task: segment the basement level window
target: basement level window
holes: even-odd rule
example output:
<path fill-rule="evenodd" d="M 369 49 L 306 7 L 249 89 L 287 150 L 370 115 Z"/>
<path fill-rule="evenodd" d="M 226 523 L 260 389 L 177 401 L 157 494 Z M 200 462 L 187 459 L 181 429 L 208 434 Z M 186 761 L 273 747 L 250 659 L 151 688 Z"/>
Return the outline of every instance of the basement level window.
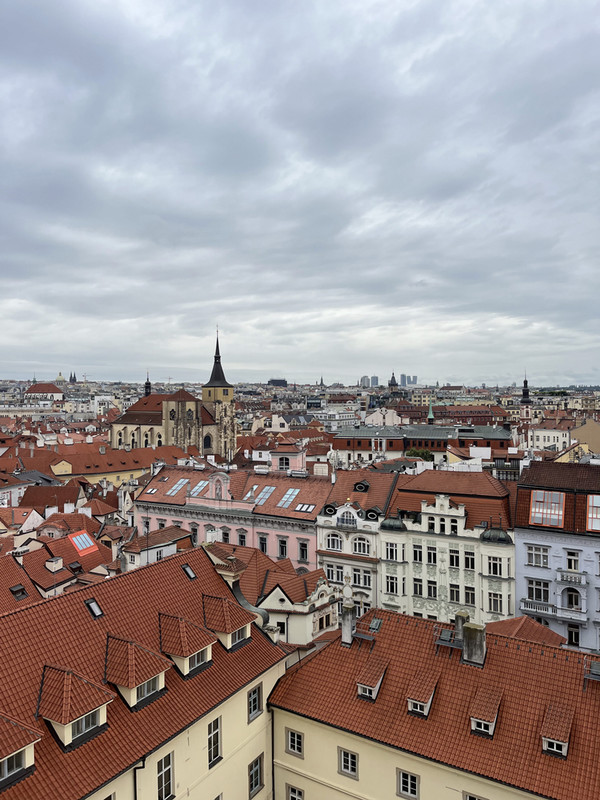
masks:
<path fill-rule="evenodd" d="M 103 616 L 103 612 L 97 601 L 93 598 L 91 598 L 87 600 L 86 599 L 85 604 L 93 618 L 97 618 Z"/>
<path fill-rule="evenodd" d="M 195 579 L 197 577 L 195 573 L 189 564 L 184 564 L 183 563 L 182 568 L 187 577 L 191 580 Z"/>

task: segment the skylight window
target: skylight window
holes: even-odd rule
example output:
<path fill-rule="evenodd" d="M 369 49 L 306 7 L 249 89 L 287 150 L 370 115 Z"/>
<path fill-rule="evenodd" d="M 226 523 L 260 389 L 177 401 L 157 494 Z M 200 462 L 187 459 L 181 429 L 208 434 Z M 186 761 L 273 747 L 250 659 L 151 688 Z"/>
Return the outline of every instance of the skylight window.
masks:
<path fill-rule="evenodd" d="M 169 478 L 168 476 L 163 476 L 159 478 L 160 483 L 161 482 L 166 482 L 170 479 Z M 122 463 L 124 463 L 123 461 Z"/>
<path fill-rule="evenodd" d="M 9 588 L 13 596 L 17 600 L 21 600 L 27 598 L 28 596 L 27 592 L 22 584 L 18 584 Z"/>
<path fill-rule="evenodd" d="M 288 489 L 284 495 L 281 499 L 277 504 L 278 507 L 287 508 L 289 507 L 298 494 L 300 490 L 298 489 Z"/>
<path fill-rule="evenodd" d="M 103 616 L 103 612 L 98 603 L 94 598 L 89 598 L 91 599 L 85 600 L 85 604 L 93 618 L 97 618 Z"/>
<path fill-rule="evenodd" d="M 295 509 L 295 511 L 309 513 L 315 510 L 315 505 L 313 504 L 298 504 Z"/>
<path fill-rule="evenodd" d="M 166 496 L 174 496 L 185 486 L 189 483 L 189 479 L 181 479 L 176 482 L 177 483 L 166 492 Z"/>
<path fill-rule="evenodd" d="M 203 480 L 198 482 L 190 492 L 190 496 L 194 497 L 198 496 L 201 492 L 208 484 L 208 480 Z"/>
<path fill-rule="evenodd" d="M 151 488 L 146 491 L 146 494 L 153 494 L 157 492 L 157 488 Z"/>
<path fill-rule="evenodd" d="M 184 564 L 183 563 L 182 568 L 187 577 L 191 580 L 195 579 L 197 577 L 195 573 L 189 564 Z"/>
<path fill-rule="evenodd" d="M 69 534 L 68 537 L 80 555 L 87 554 L 87 553 L 97 551 L 97 546 L 90 534 L 85 531 L 80 531 L 73 534 Z"/>
<path fill-rule="evenodd" d="M 255 492 L 258 487 L 258 485 L 253 485 L 252 487 L 247 493 L 243 499 L 246 500 L 247 500 L 250 498 L 251 494 Z"/>
<path fill-rule="evenodd" d="M 275 486 L 265 486 L 261 491 L 258 496 L 256 500 L 256 505 L 263 505 L 275 490 Z"/>

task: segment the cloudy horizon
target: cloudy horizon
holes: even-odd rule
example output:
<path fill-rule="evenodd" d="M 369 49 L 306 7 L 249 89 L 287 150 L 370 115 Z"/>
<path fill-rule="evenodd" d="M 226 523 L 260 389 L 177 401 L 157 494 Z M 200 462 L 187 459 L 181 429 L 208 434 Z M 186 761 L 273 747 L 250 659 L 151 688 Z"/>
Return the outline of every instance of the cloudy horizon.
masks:
<path fill-rule="evenodd" d="M 147 368 L 156 381 L 204 381 L 210 372 L 217 324 L 229 381 L 282 377 L 300 382 L 355 383 L 361 375 L 417 374 L 420 382 L 503 385 L 521 382 L 526 369 L 531 385 L 600 384 L 597 299 L 600 293 L 597 154 L 600 142 L 600 55 L 597 2 L 532 2 L 333 0 L 303 3 L 187 0 L 53 0 L 25 0 L 0 7 L 0 127 L 2 340 L 0 377 L 51 379 L 60 371 L 99 380 L 143 380 Z"/>

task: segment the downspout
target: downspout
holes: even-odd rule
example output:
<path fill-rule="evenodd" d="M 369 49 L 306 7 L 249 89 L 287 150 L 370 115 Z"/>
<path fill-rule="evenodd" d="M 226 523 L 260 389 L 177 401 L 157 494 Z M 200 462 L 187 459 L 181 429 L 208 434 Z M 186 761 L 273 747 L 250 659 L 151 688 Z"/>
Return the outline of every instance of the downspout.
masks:
<path fill-rule="evenodd" d="M 146 760 L 146 754 L 142 758 L 142 763 L 138 765 L 133 768 L 133 780 L 134 796 L 134 800 L 138 800 L 137 781 L 137 770 L 145 768 Z"/>
<path fill-rule="evenodd" d="M 259 616 L 262 620 L 262 628 L 269 624 L 269 615 L 266 610 L 252 606 L 243 594 L 240 585 L 239 580 L 235 580 L 231 588 L 233 593 L 240 605 L 247 610 Z"/>
<path fill-rule="evenodd" d="M 270 721 L 271 725 L 271 754 L 272 776 L 272 789 L 271 798 L 275 798 L 275 769 L 274 746 L 275 742 L 274 731 L 274 712 L 271 708 L 271 717 Z"/>

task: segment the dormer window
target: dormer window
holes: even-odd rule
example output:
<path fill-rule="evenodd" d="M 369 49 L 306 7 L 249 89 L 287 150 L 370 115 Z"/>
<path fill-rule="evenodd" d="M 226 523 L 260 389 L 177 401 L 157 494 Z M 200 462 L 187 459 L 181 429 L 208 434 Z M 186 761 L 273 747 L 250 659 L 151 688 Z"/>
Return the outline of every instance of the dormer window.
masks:
<path fill-rule="evenodd" d="M 0 761 L 0 782 L 7 780 L 13 777 L 18 773 L 25 769 L 25 750 L 21 750 L 16 753 Z M 0 789 L 2 787 L 2 783 L 0 783 Z"/>
<path fill-rule="evenodd" d="M 156 676 L 136 687 L 136 703 L 138 703 L 159 691 L 159 676 Z"/>
<path fill-rule="evenodd" d="M 231 645 L 232 647 L 244 641 L 247 637 L 247 626 L 244 627 L 232 632 L 231 637 Z"/>
<path fill-rule="evenodd" d="M 209 647 L 191 655 L 189 659 L 189 670 L 191 671 L 207 663 L 208 659 Z"/>
<path fill-rule="evenodd" d="M 383 681 L 388 662 L 383 660 L 377 655 L 371 654 L 368 659 L 357 679 L 357 693 L 359 698 L 373 702 L 376 700 L 378 694 Z"/>
<path fill-rule="evenodd" d="M 492 737 L 494 732 L 495 726 L 495 719 L 493 722 L 489 722 L 471 717 L 471 729 L 473 733 L 484 736 Z"/>
<path fill-rule="evenodd" d="M 17 585 L 10 587 L 10 591 L 13 596 L 15 600 L 22 600 L 28 597 L 25 587 L 21 584 L 17 584 Z"/>
<path fill-rule="evenodd" d="M 568 749 L 568 742 L 560 742 L 556 740 L 551 739 L 543 738 L 543 752 L 553 755 L 561 757 L 566 757 Z"/>
<path fill-rule="evenodd" d="M 374 693 L 374 688 L 370 687 L 360 684 L 358 684 L 358 695 L 361 697 L 372 700 Z"/>
<path fill-rule="evenodd" d="M 495 687 L 481 686 L 477 691 L 471 704 L 470 713 L 470 723 L 471 733 L 475 735 L 488 738 L 492 738 L 494 734 L 501 700 L 502 698 L 502 692 Z"/>
<path fill-rule="evenodd" d="M 99 714 L 98 709 L 76 720 L 71 725 L 71 730 L 72 740 L 74 740 L 95 728 L 99 726 Z"/>
<path fill-rule="evenodd" d="M 541 729 L 542 745 L 542 749 L 543 753 L 560 758 L 567 758 L 568 746 L 574 713 L 574 708 L 561 705 L 553 702 L 547 707 Z"/>
<path fill-rule="evenodd" d="M 427 718 L 429 714 L 432 704 L 438 679 L 438 673 L 418 673 L 414 678 L 407 691 L 407 709 L 409 714 L 420 717 Z"/>

